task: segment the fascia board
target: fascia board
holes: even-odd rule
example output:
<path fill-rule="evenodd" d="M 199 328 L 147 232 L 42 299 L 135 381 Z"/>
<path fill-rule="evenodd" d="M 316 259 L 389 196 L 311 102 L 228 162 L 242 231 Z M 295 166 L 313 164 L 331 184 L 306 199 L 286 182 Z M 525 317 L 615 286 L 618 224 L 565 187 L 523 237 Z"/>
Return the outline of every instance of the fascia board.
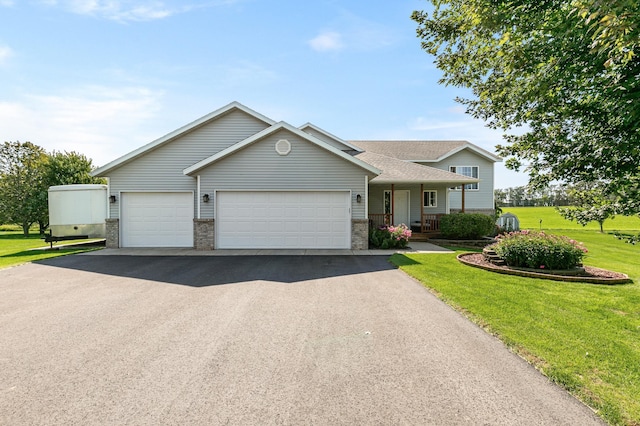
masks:
<path fill-rule="evenodd" d="M 149 151 L 161 146 L 186 133 L 216 118 L 225 114 L 233 109 L 238 109 L 270 125 L 274 125 L 275 121 L 245 106 L 235 101 L 185 125 L 121 157 L 103 166 L 96 169 L 90 173 L 93 176 L 101 176 L 113 169 L 127 163 Z"/>
<path fill-rule="evenodd" d="M 304 131 L 305 128 L 311 128 L 318 132 L 323 134 L 328 137 L 338 142 L 355 151 L 359 152 L 363 152 L 363 150 L 357 147 L 325 130 L 309 122 L 299 127 L 300 130 Z"/>

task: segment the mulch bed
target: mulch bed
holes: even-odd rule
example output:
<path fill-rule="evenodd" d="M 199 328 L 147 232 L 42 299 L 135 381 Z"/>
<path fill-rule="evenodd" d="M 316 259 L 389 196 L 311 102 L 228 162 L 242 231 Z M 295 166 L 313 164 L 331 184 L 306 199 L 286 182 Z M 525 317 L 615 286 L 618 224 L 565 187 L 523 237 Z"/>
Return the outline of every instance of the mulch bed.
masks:
<path fill-rule="evenodd" d="M 556 275 L 548 273 L 543 273 L 518 269 L 514 269 L 507 266 L 501 266 L 495 265 L 486 260 L 482 253 L 463 253 L 457 256 L 459 261 L 467 265 L 498 273 L 527 277 L 548 279 L 560 281 L 593 283 L 598 284 L 621 284 L 633 282 L 627 275 L 620 273 L 590 266 L 584 266 L 585 272 L 583 275 Z"/>

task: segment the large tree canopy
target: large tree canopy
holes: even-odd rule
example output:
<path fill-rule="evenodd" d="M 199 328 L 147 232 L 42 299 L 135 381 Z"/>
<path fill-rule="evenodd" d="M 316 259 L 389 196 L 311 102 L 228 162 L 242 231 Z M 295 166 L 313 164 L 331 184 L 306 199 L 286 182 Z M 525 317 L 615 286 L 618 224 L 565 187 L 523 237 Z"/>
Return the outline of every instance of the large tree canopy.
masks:
<path fill-rule="evenodd" d="M 470 115 L 487 121 L 490 127 L 504 130 L 506 143 L 497 147 L 498 153 L 507 158 L 506 166 L 516 170 L 525 165 L 532 187 L 542 187 L 555 180 L 573 183 L 606 182 L 606 192 L 620 196 L 627 213 L 640 211 L 638 192 L 640 184 L 640 59 L 637 55 L 640 41 L 640 6 L 638 0 L 620 0 L 613 2 L 598 0 L 547 0 L 525 1 L 475 0 L 431 0 L 434 6 L 432 13 L 415 11 L 412 17 L 419 25 L 417 31 L 424 49 L 435 56 L 435 64 L 444 73 L 440 83 L 471 89 L 472 97 L 457 100 L 465 105 Z"/>
<path fill-rule="evenodd" d="M 42 148 L 30 142 L 6 142 L 0 146 L 0 223 L 11 223 L 20 225 L 23 229 L 24 234 L 28 236 L 29 228 L 35 223 L 39 223 L 41 233 L 45 231 L 49 223 L 48 200 L 48 187 L 58 185 L 104 183 L 103 179 L 89 176 L 93 168 L 92 161 L 82 154 L 74 152 L 54 152 L 50 155 Z"/>
<path fill-rule="evenodd" d="M 47 185 L 44 178 L 47 159 L 47 155 L 43 148 L 29 142 L 22 143 L 18 142 L 6 142 L 0 146 L 0 218 L 3 222 L 17 224 L 21 226 L 25 235 L 28 235 L 30 226 L 40 220 L 43 216 L 42 209 L 47 203 Z"/>

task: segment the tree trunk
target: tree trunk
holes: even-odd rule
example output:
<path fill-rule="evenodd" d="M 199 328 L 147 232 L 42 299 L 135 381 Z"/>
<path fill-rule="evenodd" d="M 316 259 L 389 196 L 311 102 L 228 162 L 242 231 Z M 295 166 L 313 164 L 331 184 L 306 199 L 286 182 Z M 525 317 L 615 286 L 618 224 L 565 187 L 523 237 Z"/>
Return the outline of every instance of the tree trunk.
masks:
<path fill-rule="evenodd" d="M 22 223 L 23 235 L 26 237 L 30 236 L 29 235 L 29 231 L 31 224 L 29 223 L 24 222 Z"/>

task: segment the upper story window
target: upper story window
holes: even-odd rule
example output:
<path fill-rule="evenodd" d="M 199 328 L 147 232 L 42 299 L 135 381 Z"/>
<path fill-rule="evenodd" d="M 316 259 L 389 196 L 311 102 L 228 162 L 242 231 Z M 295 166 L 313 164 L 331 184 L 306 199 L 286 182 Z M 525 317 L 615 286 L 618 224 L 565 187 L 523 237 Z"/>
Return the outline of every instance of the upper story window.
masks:
<path fill-rule="evenodd" d="M 460 174 L 464 176 L 475 178 L 479 177 L 479 166 L 450 166 L 450 172 Z M 479 183 L 473 183 L 465 185 L 465 190 L 479 190 Z M 460 190 L 462 186 L 459 186 L 452 189 Z"/>

